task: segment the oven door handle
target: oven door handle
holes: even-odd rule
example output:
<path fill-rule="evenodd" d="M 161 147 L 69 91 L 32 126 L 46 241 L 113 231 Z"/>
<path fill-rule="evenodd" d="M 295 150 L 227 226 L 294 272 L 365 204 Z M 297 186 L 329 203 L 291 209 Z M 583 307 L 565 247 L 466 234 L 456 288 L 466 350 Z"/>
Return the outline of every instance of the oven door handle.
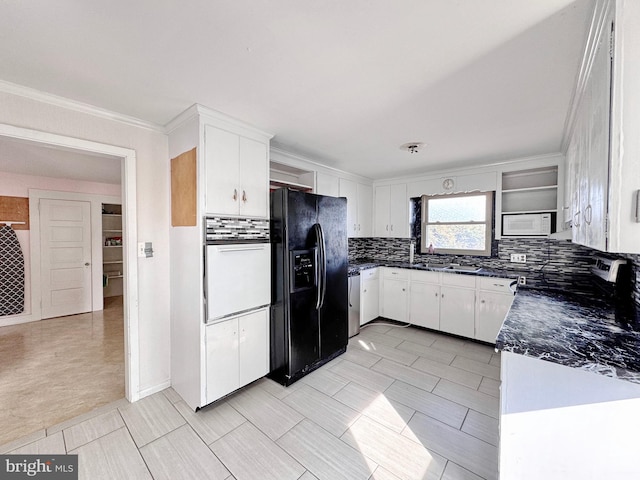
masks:
<path fill-rule="evenodd" d="M 242 251 L 263 250 L 266 248 L 266 244 L 261 244 L 257 245 L 250 245 L 242 246 L 238 245 L 230 246 L 219 246 L 215 248 L 221 253 L 232 252 Z"/>
<path fill-rule="evenodd" d="M 319 256 L 318 261 L 318 280 L 317 293 L 316 310 L 323 307 L 326 290 L 326 253 L 323 229 L 320 224 L 315 224 L 314 227 L 318 249 Z"/>

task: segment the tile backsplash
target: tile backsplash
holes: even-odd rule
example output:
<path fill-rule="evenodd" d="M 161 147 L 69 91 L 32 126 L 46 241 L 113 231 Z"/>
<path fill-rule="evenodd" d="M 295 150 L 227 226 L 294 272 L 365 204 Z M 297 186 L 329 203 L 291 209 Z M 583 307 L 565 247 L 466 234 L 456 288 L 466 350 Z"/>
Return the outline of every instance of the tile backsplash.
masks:
<path fill-rule="evenodd" d="M 415 253 L 414 263 L 449 263 L 453 261 L 462 265 L 470 265 L 510 271 L 518 275 L 526 276 L 527 284 L 535 286 L 548 286 L 554 288 L 571 288 L 591 285 L 593 279 L 590 268 L 594 262 L 593 256 L 599 253 L 595 250 L 575 244 L 567 240 L 518 238 L 498 240 L 493 256 L 487 257 L 463 255 L 459 256 Z M 408 263 L 411 239 L 405 238 L 349 238 L 349 261 L 373 260 Z M 636 302 L 640 303 L 640 284 L 634 280 L 640 269 L 640 255 L 621 255 L 630 260 L 632 268 L 631 280 L 632 296 Z M 510 253 L 523 253 L 527 255 L 526 264 L 510 263 Z"/>

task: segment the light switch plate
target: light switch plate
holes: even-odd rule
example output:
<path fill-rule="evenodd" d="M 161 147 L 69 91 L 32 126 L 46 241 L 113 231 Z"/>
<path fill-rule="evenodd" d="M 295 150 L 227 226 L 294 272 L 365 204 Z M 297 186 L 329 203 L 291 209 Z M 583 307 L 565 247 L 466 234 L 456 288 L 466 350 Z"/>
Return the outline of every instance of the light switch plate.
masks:
<path fill-rule="evenodd" d="M 146 257 L 145 250 L 145 242 L 139 242 L 138 244 L 137 255 L 139 258 L 143 258 Z"/>
<path fill-rule="evenodd" d="M 511 254 L 510 257 L 510 262 L 515 263 L 526 263 L 526 254 Z"/>

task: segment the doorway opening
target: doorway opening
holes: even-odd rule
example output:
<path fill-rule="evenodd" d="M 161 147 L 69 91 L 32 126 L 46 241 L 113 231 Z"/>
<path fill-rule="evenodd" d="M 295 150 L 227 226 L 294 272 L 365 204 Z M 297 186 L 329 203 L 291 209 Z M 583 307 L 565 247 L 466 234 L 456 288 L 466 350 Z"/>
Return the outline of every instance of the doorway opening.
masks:
<path fill-rule="evenodd" d="M 121 177 L 120 214 L 120 227 L 111 230 L 121 230 L 120 235 L 108 234 L 111 239 L 119 237 L 120 264 L 112 263 L 108 275 L 119 279 L 112 278 L 108 280 L 120 283 L 121 296 L 103 297 L 102 287 L 100 293 L 105 309 L 104 314 L 111 315 L 118 310 L 113 308 L 120 301 L 121 329 L 124 342 L 124 392 L 126 399 L 132 402 L 139 398 L 138 302 L 138 283 L 136 249 L 136 163 L 135 150 L 70 137 L 31 130 L 0 123 L 0 138 L 18 140 L 47 148 L 102 157 L 104 162 L 118 162 Z M 39 320 L 35 314 L 41 313 L 40 302 L 42 298 L 40 288 L 32 288 L 30 299 L 32 320 Z M 40 263 L 39 258 L 31 258 L 30 273 L 32 279 L 39 275 Z M 99 218 L 99 249 L 106 242 L 105 232 L 102 232 L 102 218 Z M 106 271 L 106 265 L 102 265 L 95 271 L 102 277 Z M 32 231 L 28 242 L 33 242 L 35 237 L 40 237 Z M 30 203 L 30 208 L 39 207 Z M 34 326 L 44 322 L 33 322 Z M 38 223 L 37 218 L 33 225 Z"/>

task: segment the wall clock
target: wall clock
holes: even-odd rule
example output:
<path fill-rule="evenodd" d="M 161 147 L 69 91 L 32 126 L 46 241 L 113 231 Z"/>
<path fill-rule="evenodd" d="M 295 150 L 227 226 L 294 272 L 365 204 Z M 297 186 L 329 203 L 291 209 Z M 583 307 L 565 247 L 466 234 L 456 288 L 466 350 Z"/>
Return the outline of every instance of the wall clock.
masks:
<path fill-rule="evenodd" d="M 442 185 L 443 189 L 447 190 L 451 190 L 454 186 L 454 180 L 451 178 L 445 178 L 442 183 Z"/>

